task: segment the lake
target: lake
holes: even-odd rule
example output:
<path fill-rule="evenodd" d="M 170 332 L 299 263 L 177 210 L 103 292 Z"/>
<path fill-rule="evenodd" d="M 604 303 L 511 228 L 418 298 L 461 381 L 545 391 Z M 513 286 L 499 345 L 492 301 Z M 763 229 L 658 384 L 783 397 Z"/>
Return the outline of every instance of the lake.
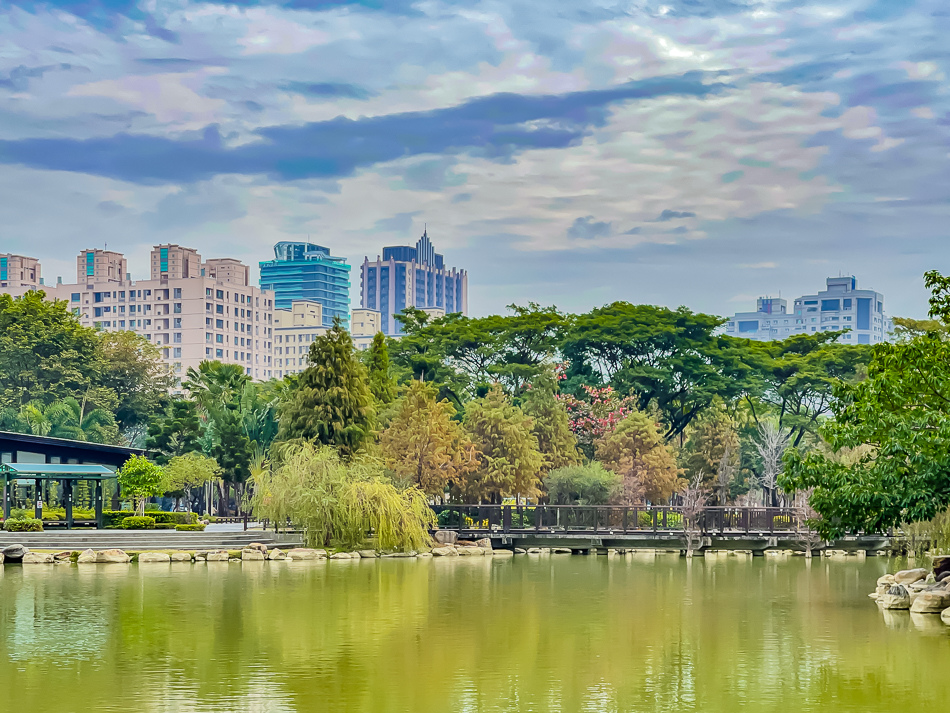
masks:
<path fill-rule="evenodd" d="M 321 562 L 172 565 L 6 566 L 0 576 L 0 710 L 45 713 L 221 711 L 249 712 L 350 711 L 431 713 L 504 712 L 696 711 L 859 712 L 912 706 L 916 710 L 944 709 L 950 699 L 950 630 L 937 616 L 881 611 L 867 597 L 878 576 L 899 566 L 884 559 L 716 556 L 691 561 L 671 555 L 543 556 L 509 558 L 393 559 Z"/>

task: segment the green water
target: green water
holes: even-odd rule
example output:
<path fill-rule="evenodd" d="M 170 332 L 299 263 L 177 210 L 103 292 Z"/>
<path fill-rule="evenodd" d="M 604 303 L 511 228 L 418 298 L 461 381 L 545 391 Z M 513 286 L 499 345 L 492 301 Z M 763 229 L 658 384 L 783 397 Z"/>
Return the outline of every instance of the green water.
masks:
<path fill-rule="evenodd" d="M 884 560 L 720 557 L 691 561 L 669 556 L 525 556 L 512 559 L 393 560 L 185 565 L 6 566 L 0 578 L 0 710 L 32 713 L 194 711 L 278 712 L 291 711 L 404 711 L 413 713 L 627 711 L 783 711 L 870 711 L 912 707 L 916 710 L 945 709 L 950 698 L 950 629 L 933 616 L 898 613 L 886 618 L 866 596 L 889 563 Z"/>

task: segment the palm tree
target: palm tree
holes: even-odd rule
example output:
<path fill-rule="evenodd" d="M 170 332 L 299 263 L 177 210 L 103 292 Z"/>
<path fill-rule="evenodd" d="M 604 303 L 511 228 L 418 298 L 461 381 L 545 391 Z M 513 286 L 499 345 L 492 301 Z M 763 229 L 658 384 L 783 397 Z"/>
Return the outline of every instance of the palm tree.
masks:
<path fill-rule="evenodd" d="M 112 443 L 117 440 L 118 430 L 113 414 L 107 410 L 96 406 L 85 399 L 81 402 L 73 397 L 68 397 L 47 407 L 46 413 L 52 425 L 50 436 L 100 443 Z"/>

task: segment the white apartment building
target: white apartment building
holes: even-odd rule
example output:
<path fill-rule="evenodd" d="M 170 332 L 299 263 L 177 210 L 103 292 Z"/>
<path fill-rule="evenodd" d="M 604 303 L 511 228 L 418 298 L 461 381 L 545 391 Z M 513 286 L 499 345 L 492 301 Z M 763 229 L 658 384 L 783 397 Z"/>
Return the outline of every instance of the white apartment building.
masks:
<path fill-rule="evenodd" d="M 319 302 L 311 300 L 293 300 L 291 309 L 275 309 L 273 313 L 274 347 L 274 367 L 273 376 L 278 378 L 302 372 L 307 367 L 310 344 L 319 336 L 325 334 L 328 330 L 323 323 L 323 305 Z"/>
<path fill-rule="evenodd" d="M 8 254 L 0 254 L 0 291 L 4 288 L 36 287 L 42 284 L 41 269 L 40 264 L 36 258 L 7 253 Z"/>
<path fill-rule="evenodd" d="M 888 340 L 892 328 L 884 310 L 884 295 L 873 290 L 858 289 L 855 276 L 826 278 L 826 290 L 794 299 L 791 313 L 787 311 L 787 301 L 780 298 L 759 298 L 756 312 L 737 313 L 725 324 L 725 333 L 733 336 L 762 341 L 782 339 L 799 334 L 848 330 L 838 339 L 843 344 L 875 344 Z"/>
<path fill-rule="evenodd" d="M 202 360 L 214 360 L 242 366 L 247 374 L 256 379 L 273 377 L 273 331 L 274 294 L 249 285 L 249 271 L 237 269 L 240 263 L 229 259 L 210 261 L 203 266 L 197 251 L 175 245 L 164 245 L 152 249 L 151 279 L 134 281 L 129 278 L 124 257 L 120 254 L 102 250 L 85 250 L 77 258 L 77 282 L 73 284 L 0 286 L 0 291 L 19 296 L 31 290 L 42 289 L 49 299 L 64 300 L 83 325 L 106 331 L 131 331 L 141 334 L 159 348 L 161 357 L 180 382 L 190 367 L 197 368 Z M 226 262 L 226 270 L 218 266 Z M 218 277 L 208 276 L 213 271 Z"/>

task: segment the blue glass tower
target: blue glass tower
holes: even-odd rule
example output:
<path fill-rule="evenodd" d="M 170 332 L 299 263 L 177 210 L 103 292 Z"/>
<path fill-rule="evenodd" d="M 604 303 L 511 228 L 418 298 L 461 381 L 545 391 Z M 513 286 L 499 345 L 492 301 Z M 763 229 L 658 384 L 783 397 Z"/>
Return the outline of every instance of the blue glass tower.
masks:
<path fill-rule="evenodd" d="M 331 327 L 334 317 L 338 317 L 348 328 L 350 308 L 350 266 L 344 258 L 331 256 L 328 248 L 305 242 L 280 242 L 275 245 L 275 260 L 260 262 L 260 283 L 262 289 L 275 291 L 275 308 L 280 309 L 291 309 L 293 300 L 312 300 L 322 304 L 324 326 Z"/>

